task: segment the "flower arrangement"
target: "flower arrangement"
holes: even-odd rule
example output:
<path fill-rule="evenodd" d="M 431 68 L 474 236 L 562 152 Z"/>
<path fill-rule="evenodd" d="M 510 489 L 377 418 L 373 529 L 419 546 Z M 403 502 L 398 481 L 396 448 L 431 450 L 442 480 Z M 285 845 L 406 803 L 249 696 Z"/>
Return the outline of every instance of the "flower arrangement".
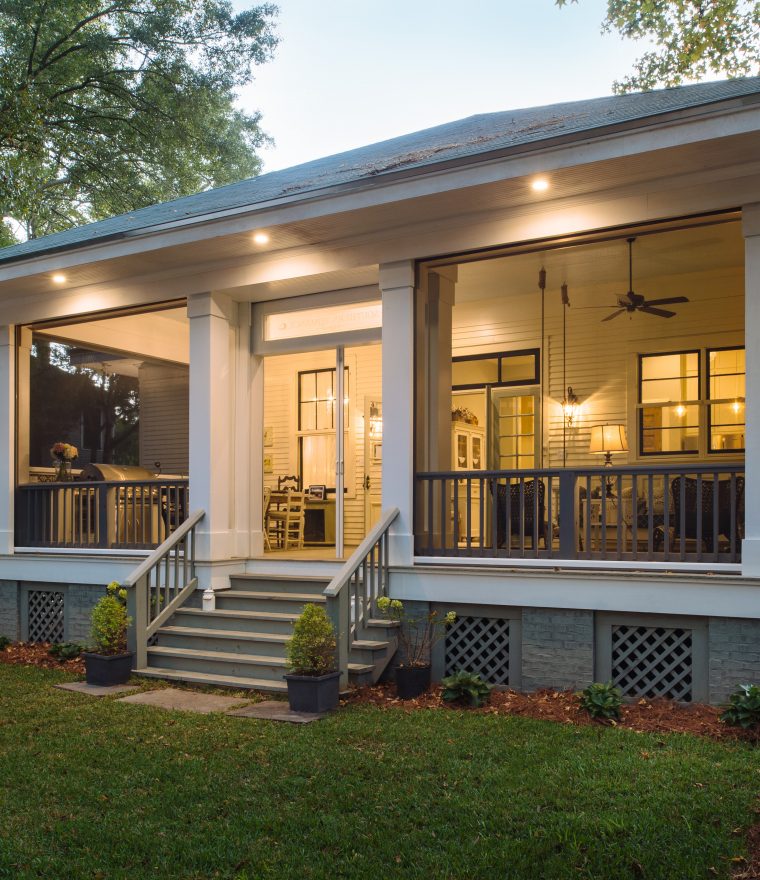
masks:
<path fill-rule="evenodd" d="M 75 460 L 78 456 L 78 448 L 68 443 L 60 442 L 55 442 L 49 451 L 53 459 L 53 463 L 56 468 L 56 479 L 59 481 L 67 481 L 71 479 L 71 462 Z"/>
<path fill-rule="evenodd" d="M 405 666 L 422 667 L 429 665 L 431 651 L 434 645 L 445 635 L 446 627 L 456 621 L 457 615 L 452 610 L 442 616 L 436 609 L 426 613 L 414 614 L 407 613 L 401 600 L 384 597 L 377 599 L 378 610 L 386 617 L 399 622 L 399 640 L 405 660 Z"/>
<path fill-rule="evenodd" d="M 472 411 L 465 407 L 458 407 L 452 410 L 452 421 L 459 421 L 476 426 L 478 425 L 478 418 Z"/>

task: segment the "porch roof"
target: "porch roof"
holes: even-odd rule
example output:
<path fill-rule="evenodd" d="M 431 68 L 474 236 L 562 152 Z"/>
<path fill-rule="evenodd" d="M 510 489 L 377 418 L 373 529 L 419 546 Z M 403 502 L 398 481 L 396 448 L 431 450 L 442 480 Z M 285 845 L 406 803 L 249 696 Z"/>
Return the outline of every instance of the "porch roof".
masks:
<path fill-rule="evenodd" d="M 0 264 L 9 264 L 38 256 L 125 237 L 175 222 L 196 218 L 200 219 L 224 211 L 294 199 L 331 188 L 375 180 L 404 172 L 414 175 L 446 165 L 473 162 L 519 150 L 541 147 L 580 137 L 600 137 L 610 131 L 641 128 L 674 113 L 732 101 L 754 103 L 760 96 L 760 77 L 688 85 L 689 86 L 478 115 L 242 181 L 1 249 Z"/>

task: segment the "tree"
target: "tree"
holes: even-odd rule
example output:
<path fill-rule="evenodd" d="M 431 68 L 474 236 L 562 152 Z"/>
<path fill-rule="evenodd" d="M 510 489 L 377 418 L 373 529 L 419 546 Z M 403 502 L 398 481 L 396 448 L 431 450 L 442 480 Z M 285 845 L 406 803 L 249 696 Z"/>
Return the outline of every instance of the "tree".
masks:
<path fill-rule="evenodd" d="M 0 0 L 0 217 L 15 217 L 33 237 L 256 175 L 261 168 L 255 150 L 268 140 L 259 127 L 260 113 L 245 114 L 234 107 L 237 90 L 252 79 L 252 67 L 269 59 L 277 41 L 272 26 L 277 7 L 265 4 L 234 14 L 229 0 Z M 0 243 L 9 237 L 10 227 L 0 222 Z"/>
<path fill-rule="evenodd" d="M 656 48 L 646 52 L 636 61 L 634 73 L 612 85 L 617 93 L 651 89 L 660 86 L 673 86 L 714 75 L 724 74 L 733 77 L 756 75 L 760 72 L 760 2 L 756 0 L 608 0 L 606 16 L 602 24 L 603 32 L 617 31 L 625 38 L 650 40 Z M 555 0 L 557 6 L 565 6 L 569 0 Z"/>

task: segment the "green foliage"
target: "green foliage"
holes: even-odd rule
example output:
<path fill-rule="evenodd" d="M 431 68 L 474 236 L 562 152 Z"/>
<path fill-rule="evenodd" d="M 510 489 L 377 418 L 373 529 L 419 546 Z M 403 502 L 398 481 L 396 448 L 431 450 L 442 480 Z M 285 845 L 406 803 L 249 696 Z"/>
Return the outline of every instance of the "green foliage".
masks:
<path fill-rule="evenodd" d="M 4 650 L 7 647 L 12 644 L 12 640 L 4 635 L 0 635 L 0 651 Z"/>
<path fill-rule="evenodd" d="M 622 704 L 622 696 L 620 690 L 610 682 L 606 683 L 593 683 L 579 693 L 580 706 L 590 714 L 592 718 L 616 719 L 620 718 L 620 711 Z"/>
<path fill-rule="evenodd" d="M 51 645 L 48 653 L 52 656 L 62 661 L 66 661 L 78 658 L 85 648 L 81 645 L 73 642 L 65 642 Z"/>
<path fill-rule="evenodd" d="M 731 726 L 737 726 L 747 729 L 760 723 L 760 687 L 749 684 L 744 684 L 739 686 L 729 699 L 729 704 L 723 712 L 720 717 L 723 722 Z"/>
<path fill-rule="evenodd" d="M 121 654 L 127 652 L 127 629 L 131 621 L 127 614 L 125 605 L 109 584 L 109 592 L 99 600 L 93 609 L 91 616 L 91 636 L 96 652 L 105 655 Z"/>
<path fill-rule="evenodd" d="M 656 48 L 646 52 L 635 62 L 635 73 L 614 84 L 615 91 L 619 93 L 650 89 L 660 86 L 675 86 L 693 80 L 726 75 L 730 77 L 753 76 L 760 72 L 760 8 L 756 0 L 713 0 L 706 2 L 691 0 L 608 0 L 606 16 L 602 24 L 603 32 L 616 31 L 624 37 L 636 40 L 649 40 Z M 554 0 L 557 6 L 565 6 L 569 0 Z"/>
<path fill-rule="evenodd" d="M 401 600 L 381 596 L 377 601 L 378 611 L 384 616 L 399 623 L 399 641 L 404 664 L 410 666 L 429 666 L 432 648 L 446 634 L 446 627 L 456 621 L 456 612 L 450 611 L 443 616 L 436 610 L 420 613 L 408 612 Z"/>
<path fill-rule="evenodd" d="M 464 702 L 475 708 L 482 706 L 488 702 L 492 687 L 481 679 L 481 677 L 477 674 L 461 670 L 442 680 L 443 690 L 442 696 L 445 701 L 458 702 Z"/>
<path fill-rule="evenodd" d="M 228 0 L 0 0 L 0 216 L 14 217 L 33 237 L 255 175 L 261 166 L 254 151 L 268 139 L 259 128 L 260 114 L 243 114 L 234 105 L 239 89 L 252 80 L 252 66 L 268 61 L 277 42 L 272 25 L 277 8 L 267 3 L 236 12 Z"/>
<path fill-rule="evenodd" d="M 329 673 L 336 669 L 336 641 L 333 625 L 327 616 L 324 608 L 310 602 L 305 607 L 295 624 L 292 638 L 287 642 L 287 663 L 291 672 L 298 675 L 310 675 L 317 676 Z"/>

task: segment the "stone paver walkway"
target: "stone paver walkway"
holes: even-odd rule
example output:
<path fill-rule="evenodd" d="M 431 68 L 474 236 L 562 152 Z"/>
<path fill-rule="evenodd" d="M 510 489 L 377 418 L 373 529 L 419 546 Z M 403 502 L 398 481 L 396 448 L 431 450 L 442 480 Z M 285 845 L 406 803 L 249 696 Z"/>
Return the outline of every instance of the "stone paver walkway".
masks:
<path fill-rule="evenodd" d="M 322 714 L 301 713 L 290 710 L 288 703 L 283 701 L 267 701 L 253 704 L 228 712 L 229 716 L 261 719 L 302 724 L 318 720 L 326 716 Z"/>
<path fill-rule="evenodd" d="M 240 706 L 247 701 L 238 697 L 230 697 L 194 691 L 171 688 L 147 691 L 119 699 L 120 702 L 151 706 L 168 710 L 176 710 L 206 714 L 214 712 L 226 712 L 235 707 Z"/>
<path fill-rule="evenodd" d="M 76 681 L 78 682 L 61 683 L 53 686 L 56 688 L 63 690 L 75 692 L 96 697 L 102 697 L 114 694 L 129 692 L 137 690 L 137 686 L 125 684 L 123 685 L 103 686 L 93 685 L 89 684 L 85 681 Z"/>

